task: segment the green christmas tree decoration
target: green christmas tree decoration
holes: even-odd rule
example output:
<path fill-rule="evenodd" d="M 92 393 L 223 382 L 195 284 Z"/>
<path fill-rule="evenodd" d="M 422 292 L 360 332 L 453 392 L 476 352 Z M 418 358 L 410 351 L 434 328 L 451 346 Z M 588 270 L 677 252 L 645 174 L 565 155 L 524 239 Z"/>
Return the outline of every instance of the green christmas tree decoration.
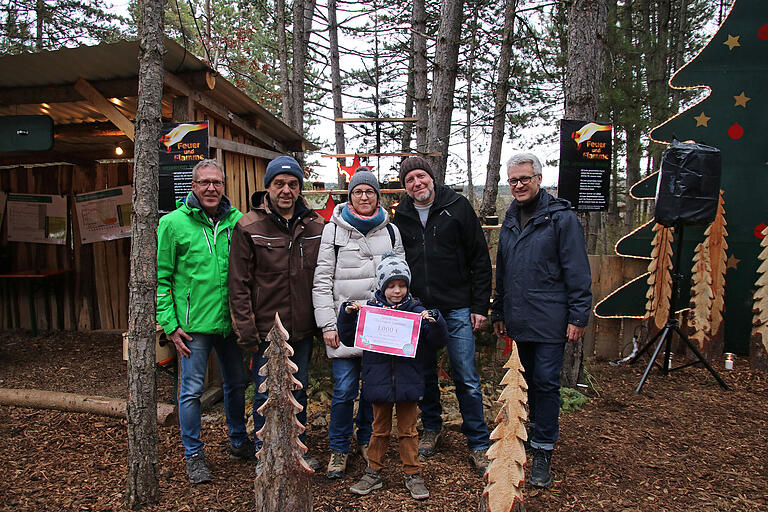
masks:
<path fill-rule="evenodd" d="M 726 205 L 724 216 L 728 225 L 728 245 L 724 295 L 724 328 L 725 351 L 748 354 L 753 317 L 753 294 L 757 277 L 762 230 L 768 221 L 765 193 L 768 188 L 768 87 L 768 2 L 761 0 L 735 0 L 729 13 L 712 38 L 699 54 L 674 74 L 669 84 L 676 89 L 708 88 L 710 93 L 705 99 L 670 119 L 650 133 L 654 141 L 671 143 L 674 138 L 684 141 L 690 140 L 719 148 L 722 154 L 722 170 L 721 187 Z M 598 316 L 635 316 L 647 290 L 642 287 L 642 279 L 638 278 L 617 290 L 597 306 L 595 311 Z M 690 282 L 693 253 L 696 246 L 704 240 L 703 228 L 686 227 L 682 254 L 684 277 L 680 302 L 676 306 L 686 307 L 690 302 Z M 617 251 L 640 257 L 650 255 L 650 227 L 644 227 L 630 234 L 617 244 Z M 651 188 L 655 191 L 655 178 L 649 177 L 631 190 L 636 197 L 650 197 Z"/>

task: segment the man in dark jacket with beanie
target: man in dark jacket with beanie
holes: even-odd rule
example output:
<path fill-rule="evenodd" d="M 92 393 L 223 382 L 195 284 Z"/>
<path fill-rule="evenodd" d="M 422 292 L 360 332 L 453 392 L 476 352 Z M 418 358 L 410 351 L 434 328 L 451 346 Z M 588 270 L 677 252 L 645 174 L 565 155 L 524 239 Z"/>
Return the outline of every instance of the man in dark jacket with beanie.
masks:
<path fill-rule="evenodd" d="M 520 153 L 507 162 L 508 179 L 514 199 L 502 224 L 497 254 L 496 283 L 492 317 L 495 333 L 499 336 L 510 335 L 517 344 L 528 387 L 530 445 L 534 454 L 528 483 L 538 487 L 548 487 L 551 482 L 550 466 L 552 452 L 558 437 L 560 398 L 559 391 L 565 341 L 573 342 L 582 337 L 589 317 L 591 305 L 591 278 L 582 226 L 566 200 L 553 197 L 541 188 L 541 162 L 532 153 Z"/>
<path fill-rule="evenodd" d="M 412 288 L 414 295 L 420 297 L 426 308 L 438 308 L 447 322 L 449 333 L 447 347 L 455 389 L 463 421 L 462 431 L 466 436 L 473 464 L 481 475 L 489 465 L 484 453 L 489 448 L 489 432 L 484 416 L 481 382 L 475 366 L 475 343 L 473 331 L 481 328 L 487 320 L 491 287 L 491 265 L 487 246 L 480 223 L 469 201 L 448 187 L 434 184 L 434 175 L 427 160 L 421 157 L 409 157 L 401 163 L 400 180 L 406 188 L 407 196 L 398 206 L 393 221 L 401 232 L 406 253 L 406 259 L 413 273 Z M 425 395 L 420 404 L 424 432 L 419 447 L 420 456 L 429 456 L 435 453 L 442 438 L 442 410 L 438 385 L 436 352 L 425 357 Z"/>
<path fill-rule="evenodd" d="M 314 336 L 317 332 L 311 295 L 313 279 L 324 221 L 314 210 L 309 209 L 300 194 L 304 177 L 302 169 L 296 160 L 289 156 L 281 156 L 268 163 L 264 184 L 267 190 L 254 193 L 250 210 L 237 224 L 232 235 L 229 268 L 229 295 L 233 329 L 242 348 L 252 352 L 251 366 L 252 378 L 256 385 L 253 413 L 255 431 L 259 431 L 266 421 L 257 410 L 267 401 L 267 393 L 258 390 L 266 378 L 258 372 L 266 361 L 264 353 L 268 345 L 264 338 L 273 326 L 276 312 L 290 337 L 289 342 L 295 354 L 290 358 L 297 367 L 296 378 L 303 386 L 294 392 L 294 397 L 303 408 L 296 416 L 302 425 L 306 425 L 307 389 L 309 382 L 309 367 L 313 346 Z M 319 470 L 319 462 L 308 454 L 303 457 L 311 469 Z M 256 448 L 260 449 L 263 443 L 258 437 L 255 441 Z M 261 470 L 264 461 L 258 460 L 257 473 Z M 298 437 L 304 443 L 306 435 L 305 431 Z"/>

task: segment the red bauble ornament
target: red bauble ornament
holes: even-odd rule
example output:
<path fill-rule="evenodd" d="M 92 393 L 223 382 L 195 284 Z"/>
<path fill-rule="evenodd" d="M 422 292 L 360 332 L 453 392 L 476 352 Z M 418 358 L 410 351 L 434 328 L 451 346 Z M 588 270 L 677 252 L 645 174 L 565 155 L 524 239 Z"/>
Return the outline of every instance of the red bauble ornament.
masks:
<path fill-rule="evenodd" d="M 762 240 L 766 236 L 762 233 L 768 226 L 764 223 L 760 223 L 760 224 L 756 226 L 754 230 L 754 234 L 757 238 Z"/>
<path fill-rule="evenodd" d="M 768 40 L 768 23 L 766 24 L 765 24 L 759 28 L 757 34 L 759 39 L 764 41 Z"/>
<path fill-rule="evenodd" d="M 744 130 L 738 123 L 734 123 L 728 130 L 728 134 L 730 138 L 736 140 L 740 138 L 744 135 Z"/>

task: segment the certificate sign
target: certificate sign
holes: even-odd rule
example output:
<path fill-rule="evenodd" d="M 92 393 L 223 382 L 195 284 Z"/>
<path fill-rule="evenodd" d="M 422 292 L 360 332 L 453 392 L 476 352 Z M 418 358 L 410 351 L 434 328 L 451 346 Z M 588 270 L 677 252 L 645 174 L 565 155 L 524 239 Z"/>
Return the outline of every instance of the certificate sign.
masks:
<path fill-rule="evenodd" d="M 412 358 L 415 358 L 422 317 L 421 314 L 371 306 L 363 306 L 358 317 L 354 346 L 361 349 L 379 353 Z"/>
<path fill-rule="evenodd" d="M 36 194 L 17 194 L 13 193 L 7 195 L 7 241 L 54 244 L 61 245 L 66 244 L 67 228 L 67 198 L 63 196 Z"/>
<path fill-rule="evenodd" d="M 130 185 L 94 192 L 75 195 L 75 204 L 80 231 L 81 243 L 86 244 L 96 242 L 131 237 L 132 189 Z"/>

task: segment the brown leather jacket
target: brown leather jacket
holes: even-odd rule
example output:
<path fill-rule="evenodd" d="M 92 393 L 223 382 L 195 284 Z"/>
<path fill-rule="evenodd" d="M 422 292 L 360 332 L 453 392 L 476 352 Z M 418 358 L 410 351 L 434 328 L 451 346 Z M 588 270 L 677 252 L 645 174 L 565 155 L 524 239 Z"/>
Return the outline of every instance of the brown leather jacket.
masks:
<path fill-rule="evenodd" d="M 230 307 L 233 328 L 241 346 L 247 349 L 254 349 L 274 325 L 275 313 L 279 314 L 281 322 L 293 340 L 315 335 L 317 331 L 312 304 L 312 286 L 324 221 L 315 211 L 309 209 L 301 196 L 297 201 L 294 218 L 289 222 L 270 210 L 267 193 L 258 191 L 252 198 L 252 209 L 238 221 L 232 236 L 228 279 Z"/>

